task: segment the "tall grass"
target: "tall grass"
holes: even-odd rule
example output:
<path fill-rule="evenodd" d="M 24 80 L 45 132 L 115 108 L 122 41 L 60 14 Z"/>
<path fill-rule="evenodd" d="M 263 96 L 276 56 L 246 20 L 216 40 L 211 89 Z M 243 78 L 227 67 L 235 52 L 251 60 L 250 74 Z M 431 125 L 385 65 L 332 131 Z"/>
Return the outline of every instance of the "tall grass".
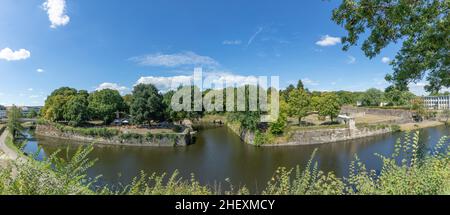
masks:
<path fill-rule="evenodd" d="M 448 137 L 442 137 L 431 151 L 424 153 L 420 150 L 419 141 L 419 132 L 407 135 L 395 143 L 394 151 L 390 156 L 376 155 L 382 162 L 382 166 L 379 172 L 367 169 L 363 162 L 355 155 L 355 159 L 350 164 L 348 177 L 338 178 L 332 171 L 327 173 L 320 170 L 314 151 L 308 163 L 303 169 L 298 166 L 292 169 L 280 167 L 268 182 L 266 188 L 260 193 L 254 194 L 267 194 L 284 195 L 288 194 L 303 195 L 315 194 L 324 195 L 384 194 L 416 195 L 420 194 L 450 194 L 450 146 Z M 100 176 L 93 178 L 88 178 L 86 172 L 95 162 L 86 156 L 93 150 L 93 145 L 80 147 L 72 157 L 58 158 L 59 151 L 51 155 L 42 162 L 35 161 L 32 157 L 25 162 L 13 162 L 6 168 L 0 170 L 0 194 L 93 194 L 116 195 L 135 195 L 198 194 L 202 195 L 217 194 L 251 194 L 246 187 L 235 188 L 231 182 L 227 188 L 223 189 L 219 186 L 205 186 L 200 184 L 193 175 L 187 179 L 180 178 L 178 170 L 168 175 L 146 174 L 142 172 L 128 185 L 112 188 L 104 186 L 97 187 L 93 185 Z"/>

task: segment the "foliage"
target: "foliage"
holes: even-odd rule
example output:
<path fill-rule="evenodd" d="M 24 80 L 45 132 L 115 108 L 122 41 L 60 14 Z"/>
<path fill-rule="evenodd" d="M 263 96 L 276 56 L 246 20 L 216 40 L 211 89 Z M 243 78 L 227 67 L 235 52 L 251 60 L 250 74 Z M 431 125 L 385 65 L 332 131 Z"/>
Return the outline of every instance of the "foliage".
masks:
<path fill-rule="evenodd" d="M 89 119 L 88 100 L 86 95 L 81 94 L 77 94 L 70 97 L 70 98 L 64 106 L 64 109 L 63 116 L 65 120 L 69 121 L 69 124 L 73 126 L 78 126 L 80 125 Z"/>
<path fill-rule="evenodd" d="M 310 111 L 311 98 L 304 90 L 294 89 L 295 90 L 291 91 L 288 98 L 289 110 L 288 109 L 289 116 L 296 117 L 298 118 L 299 122 L 300 125 L 301 123 L 301 119 L 306 116 L 307 116 L 309 111 Z"/>
<path fill-rule="evenodd" d="M 412 93 L 408 91 L 401 91 L 395 88 L 389 87 L 385 89 L 385 97 L 387 101 L 390 105 L 397 106 L 407 106 L 411 104 L 411 100 L 413 100 L 416 96 Z"/>
<path fill-rule="evenodd" d="M 379 54 L 381 50 L 390 44 L 403 41 L 402 47 L 391 64 L 395 73 L 386 76 L 386 79 L 394 84 L 398 88 L 402 90 L 407 89 L 409 83 L 420 81 L 426 74 L 428 83 L 425 89 L 430 92 L 437 92 L 444 87 L 450 87 L 450 75 L 449 71 L 450 47 L 450 11 L 450 1 L 446 0 L 402 1 L 344 0 L 339 7 L 334 10 L 332 19 L 339 25 L 343 26 L 347 31 L 347 36 L 342 38 L 343 49 L 348 51 L 349 47 L 357 44 L 361 36 L 369 35 L 365 39 L 362 45 L 362 49 L 367 57 L 372 58 Z"/>
<path fill-rule="evenodd" d="M 288 107 L 287 103 L 283 100 L 285 99 L 280 99 L 279 104 L 279 115 L 276 121 L 271 123 L 270 124 L 269 130 L 271 134 L 278 135 L 282 134 L 287 125 Z"/>
<path fill-rule="evenodd" d="M 331 121 L 338 116 L 339 113 L 341 108 L 341 105 L 339 101 L 339 97 L 336 94 L 332 93 L 325 93 L 319 100 L 317 106 L 318 115 L 323 117 L 328 116 L 329 116 Z"/>
<path fill-rule="evenodd" d="M 122 97 L 117 90 L 107 89 L 96 91 L 90 94 L 88 100 L 89 98 L 89 110 L 91 111 L 93 119 L 98 119 L 102 120 L 104 124 L 109 124 L 116 118 L 116 114 L 121 112 L 126 111 L 127 107 Z"/>
<path fill-rule="evenodd" d="M 446 109 L 442 111 L 441 115 L 444 119 L 445 117 L 445 122 L 446 124 L 450 123 L 449 121 L 450 117 L 450 109 Z"/>
<path fill-rule="evenodd" d="M 120 131 L 117 129 L 101 127 L 99 128 L 95 127 L 91 128 L 75 127 L 63 125 L 58 123 L 54 123 L 41 120 L 37 122 L 40 124 L 46 124 L 50 125 L 54 127 L 62 132 L 66 132 L 70 133 L 77 134 L 84 136 L 96 137 L 111 138 L 120 134 Z"/>
<path fill-rule="evenodd" d="M 132 103 L 130 107 L 130 111 L 132 118 L 133 123 L 142 124 L 146 122 L 150 125 L 152 120 L 156 121 L 161 120 L 164 115 L 163 97 L 158 91 L 158 90 L 154 85 L 150 84 L 140 84 L 135 86 L 132 93 L 133 95 Z"/>
<path fill-rule="evenodd" d="M 26 117 L 31 119 L 32 118 L 36 118 L 38 115 L 37 111 L 35 109 L 31 109 L 27 114 Z"/>
<path fill-rule="evenodd" d="M 267 112 L 262 110 L 260 100 L 259 102 L 259 98 L 256 103 L 256 110 L 250 110 L 250 100 L 249 102 L 251 88 L 257 92 L 257 96 L 259 97 L 259 93 L 267 93 L 265 90 L 257 86 L 252 85 L 248 85 L 240 87 L 244 90 L 244 98 L 238 96 L 237 93 L 238 88 L 233 89 L 235 94 L 234 111 L 227 113 L 227 119 L 231 122 L 236 122 L 240 123 L 241 129 L 247 129 L 245 130 L 255 131 L 259 129 L 260 122 L 262 113 Z M 239 107 L 237 105 L 238 102 L 244 105 L 243 110 L 239 110 Z"/>
<path fill-rule="evenodd" d="M 424 117 L 425 117 L 426 113 L 426 110 L 424 106 L 424 102 L 422 98 L 416 98 L 411 101 L 411 110 L 415 111 L 419 116 Z"/>
<path fill-rule="evenodd" d="M 383 102 L 384 97 L 384 93 L 380 90 L 373 88 L 369 88 L 371 89 L 366 90 L 362 97 L 362 105 L 367 106 L 377 106 L 382 102 Z"/>
<path fill-rule="evenodd" d="M 254 145 L 259 146 L 270 143 L 272 139 L 272 137 L 270 133 L 268 133 L 257 130 L 255 133 L 254 141 Z"/>
<path fill-rule="evenodd" d="M 318 162 L 315 158 L 316 150 L 312 154 L 311 158 L 303 170 L 297 166 L 295 170 L 280 166 L 261 194 L 281 195 L 290 194 L 300 195 L 309 194 L 317 195 L 364 194 L 425 195 L 450 194 L 450 139 L 443 136 L 430 152 L 426 153 L 419 149 L 419 133 L 417 132 L 411 135 L 407 133 L 404 137 L 395 143 L 393 153 L 387 156 L 375 154 L 382 162 L 382 168 L 378 174 L 373 170 L 368 170 L 364 164 L 356 155 L 349 168 L 349 175 L 344 178 L 339 178 L 332 172 L 326 173 L 320 170 Z M 168 195 L 221 194 L 250 194 L 245 187 L 237 190 L 231 185 L 229 190 L 224 192 L 200 184 L 193 176 L 187 180 L 180 177 L 178 171 L 169 176 L 152 174 L 148 175 L 143 172 L 128 185 L 114 188 L 93 185 L 99 178 L 88 178 L 86 172 L 96 162 L 88 158 L 89 153 L 93 150 L 93 145 L 80 146 L 75 154 L 70 158 L 67 154 L 65 158 L 58 155 L 60 151 L 55 152 L 42 162 L 27 158 L 26 162 L 12 162 L 11 166 L 0 169 L 0 194 L 30 195 L 81 194 L 161 195 Z"/>
<path fill-rule="evenodd" d="M 13 139 L 16 138 L 16 137 L 23 128 L 21 124 L 20 120 L 22 117 L 22 113 L 21 109 L 16 106 L 12 106 L 8 111 L 7 113 L 8 121 L 7 126 L 8 130 L 12 136 Z"/>
<path fill-rule="evenodd" d="M 76 89 L 67 87 L 61 87 L 61 88 L 54 90 L 47 98 L 45 102 L 45 104 L 41 111 L 42 114 L 41 114 L 43 118 L 54 122 L 66 120 L 64 116 L 65 106 L 72 96 L 78 95 L 78 91 Z"/>

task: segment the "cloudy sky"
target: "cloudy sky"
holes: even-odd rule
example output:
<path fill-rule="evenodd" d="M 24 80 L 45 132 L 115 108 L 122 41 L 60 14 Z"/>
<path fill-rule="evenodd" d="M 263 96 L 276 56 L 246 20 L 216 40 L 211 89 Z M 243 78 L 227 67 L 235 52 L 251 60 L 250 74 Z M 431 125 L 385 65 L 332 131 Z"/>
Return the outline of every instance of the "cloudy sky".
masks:
<path fill-rule="evenodd" d="M 384 80 L 385 74 L 392 71 L 388 64 L 398 49 L 398 45 L 391 45 L 372 61 L 365 57 L 359 47 L 353 48 L 346 52 L 341 50 L 340 38 L 346 33 L 330 20 L 331 12 L 341 1 L 291 1 L 191 0 L 131 0 L 127 1 L 109 0 L 0 0 L 0 104 L 42 105 L 46 97 L 54 89 L 65 85 L 90 91 L 107 88 L 117 89 L 124 94 L 129 92 L 136 83 L 155 83 L 162 91 L 170 86 L 171 81 L 182 81 L 190 78 L 195 67 L 202 67 L 205 74 L 220 74 L 222 78 L 244 82 L 255 76 L 279 75 L 282 88 L 301 79 L 310 90 L 345 90 L 360 91 L 372 87 L 383 89 L 388 85 Z M 411 87 L 414 92 L 421 94 L 424 83 L 419 83 Z"/>

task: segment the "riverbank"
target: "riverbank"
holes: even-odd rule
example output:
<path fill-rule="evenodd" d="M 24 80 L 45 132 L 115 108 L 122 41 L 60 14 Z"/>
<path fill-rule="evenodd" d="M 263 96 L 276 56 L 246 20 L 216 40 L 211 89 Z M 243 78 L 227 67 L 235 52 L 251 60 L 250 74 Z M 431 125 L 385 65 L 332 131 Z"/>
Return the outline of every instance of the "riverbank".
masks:
<path fill-rule="evenodd" d="M 424 128 L 434 127 L 443 125 L 446 123 L 439 121 L 432 121 L 426 120 L 421 122 L 407 123 L 401 124 L 399 125 L 401 130 L 404 131 L 410 131 L 419 129 Z"/>
<path fill-rule="evenodd" d="M 124 131 L 120 129 L 100 127 L 98 128 L 84 128 L 74 127 L 48 122 L 40 122 L 36 127 L 35 133 L 39 136 L 43 136 L 69 140 L 74 140 L 82 142 L 89 142 L 97 144 L 114 145 L 139 146 L 167 147 L 182 146 L 186 146 L 192 143 L 192 138 L 190 130 L 187 128 L 178 133 L 173 132 L 169 133 L 154 133 L 150 131 L 143 133 L 142 130 L 138 133 L 129 132 L 131 130 Z"/>

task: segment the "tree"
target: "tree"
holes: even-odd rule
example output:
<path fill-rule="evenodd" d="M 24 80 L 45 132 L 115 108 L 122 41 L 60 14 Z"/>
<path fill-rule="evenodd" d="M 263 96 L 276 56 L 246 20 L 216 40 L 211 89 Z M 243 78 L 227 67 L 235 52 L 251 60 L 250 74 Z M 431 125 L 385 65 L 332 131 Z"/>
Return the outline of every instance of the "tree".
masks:
<path fill-rule="evenodd" d="M 309 95 L 303 90 L 294 89 L 289 95 L 288 99 L 289 111 L 288 109 L 289 115 L 289 116 L 296 117 L 297 117 L 299 121 L 299 126 L 301 123 L 301 119 L 306 116 L 307 116 L 310 109 L 311 99 Z"/>
<path fill-rule="evenodd" d="M 22 117 L 22 113 L 21 109 L 14 105 L 8 110 L 7 114 L 8 120 L 7 126 L 8 130 L 12 136 L 13 139 L 15 139 L 17 135 L 23 128 L 21 124 L 20 120 Z"/>
<path fill-rule="evenodd" d="M 356 103 L 358 99 L 358 94 L 353 92 L 345 91 L 337 91 L 336 94 L 339 98 L 340 103 L 344 105 L 352 105 L 356 104 Z"/>
<path fill-rule="evenodd" d="M 117 112 L 122 112 L 126 110 L 126 105 L 121 95 L 117 90 L 107 89 L 102 90 L 93 92 L 89 96 L 89 103 L 88 107 L 94 119 L 98 119 L 102 120 L 104 124 L 110 124 L 116 117 Z"/>
<path fill-rule="evenodd" d="M 28 113 L 26 117 L 32 119 L 30 118 L 34 118 L 38 116 L 38 114 L 36 110 L 35 109 L 31 109 Z"/>
<path fill-rule="evenodd" d="M 387 101 L 390 105 L 397 106 L 406 106 L 410 104 L 411 100 L 415 98 L 416 96 L 412 93 L 408 91 L 401 91 L 395 88 L 392 88 L 388 87 L 385 91 L 385 97 Z"/>
<path fill-rule="evenodd" d="M 442 112 L 442 117 L 446 118 L 445 119 L 445 123 L 447 126 L 450 122 L 449 123 L 450 115 L 450 109 L 444 109 Z"/>
<path fill-rule="evenodd" d="M 303 85 L 302 80 L 298 80 L 297 85 L 297 89 L 300 90 L 304 90 L 304 83 Z"/>
<path fill-rule="evenodd" d="M 256 110 L 250 110 L 250 91 L 255 90 L 257 91 L 257 97 L 261 93 L 267 94 L 266 90 L 260 87 L 253 85 L 245 85 L 238 88 L 234 87 L 234 95 L 232 95 L 234 98 L 234 109 L 232 112 L 228 112 L 227 116 L 229 121 L 233 121 L 237 122 L 241 125 L 241 129 L 246 129 L 252 131 L 259 131 L 259 127 L 261 123 L 261 116 L 262 112 L 260 102 L 258 98 L 256 105 L 257 106 Z M 244 104 L 244 110 L 239 112 L 237 102 L 243 102 L 240 104 Z M 244 97 L 239 97 L 237 93 L 239 89 L 244 89 Z"/>
<path fill-rule="evenodd" d="M 282 95 L 286 101 L 288 100 L 290 92 L 291 92 L 295 89 L 294 85 L 290 84 L 286 89 L 282 91 Z"/>
<path fill-rule="evenodd" d="M 64 107 L 70 98 L 78 93 L 76 89 L 67 87 L 61 87 L 61 88 L 54 90 L 47 98 L 45 102 L 45 104 L 41 111 L 42 115 L 43 118 L 54 122 L 59 121 L 65 120 L 64 117 Z"/>
<path fill-rule="evenodd" d="M 130 112 L 132 117 L 133 123 L 142 124 L 146 122 L 150 125 L 152 120 L 159 120 L 163 119 L 164 115 L 163 97 L 162 96 L 154 85 L 150 84 L 140 84 L 135 86 L 132 93 L 133 97 L 131 106 L 130 107 Z"/>
<path fill-rule="evenodd" d="M 86 94 L 81 93 L 77 95 L 71 96 L 67 103 L 65 104 L 64 109 L 64 119 L 68 121 L 70 125 L 74 126 L 78 126 L 85 122 L 89 120 L 88 99 Z"/>
<path fill-rule="evenodd" d="M 318 115 L 324 117 L 329 116 L 331 121 L 333 121 L 338 115 L 341 109 L 341 104 L 337 95 L 333 93 L 325 93 L 320 99 L 318 105 Z"/>
<path fill-rule="evenodd" d="M 278 119 L 274 122 L 270 123 L 270 126 L 269 131 L 273 134 L 274 134 L 278 135 L 283 133 L 287 125 L 288 107 L 287 103 L 282 99 L 280 99 L 279 108 L 279 114 Z"/>
<path fill-rule="evenodd" d="M 425 117 L 427 112 L 424 106 L 424 102 L 422 98 L 416 98 L 411 101 L 411 110 L 412 110 L 418 114 L 416 115 L 418 115 L 423 118 L 424 117 Z"/>
<path fill-rule="evenodd" d="M 399 90 L 408 90 L 408 83 L 420 81 L 426 74 L 428 83 L 424 89 L 429 92 L 437 92 L 444 87 L 450 87 L 450 51 L 450 19 L 449 15 L 450 1 L 446 0 L 377 1 L 370 0 L 345 0 L 333 12 L 332 20 L 346 29 L 348 34 L 342 38 L 343 50 L 347 50 L 358 43 L 360 36 L 368 35 L 362 45 L 362 49 L 367 57 L 372 58 L 379 54 L 383 48 L 392 43 L 403 41 L 402 47 L 391 63 L 395 72 L 386 76 L 386 80 L 392 82 Z"/>
<path fill-rule="evenodd" d="M 362 104 L 365 106 L 377 106 L 382 102 L 383 102 L 384 95 L 382 91 L 374 88 L 371 88 L 367 90 L 362 97 Z"/>

